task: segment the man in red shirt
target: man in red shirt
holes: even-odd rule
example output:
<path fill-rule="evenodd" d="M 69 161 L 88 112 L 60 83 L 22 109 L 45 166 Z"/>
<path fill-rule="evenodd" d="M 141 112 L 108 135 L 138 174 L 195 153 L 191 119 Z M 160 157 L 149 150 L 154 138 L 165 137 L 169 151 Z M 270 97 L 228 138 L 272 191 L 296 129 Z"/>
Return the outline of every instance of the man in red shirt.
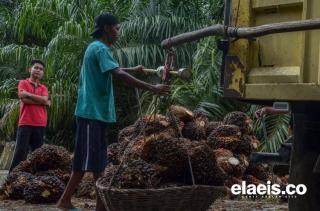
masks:
<path fill-rule="evenodd" d="M 40 83 L 44 73 L 45 64 L 40 60 L 32 60 L 30 69 L 29 67 L 30 77 L 20 81 L 18 87 L 18 94 L 20 101 L 20 110 L 18 128 L 16 142 L 13 159 L 9 171 L 10 172 L 22 161 L 26 159 L 28 152 L 30 147 L 32 151 L 38 148 L 43 144 L 45 128 L 47 124 L 47 113 L 46 106 L 50 106 L 50 101 L 48 98 L 48 91 L 46 86 Z"/>

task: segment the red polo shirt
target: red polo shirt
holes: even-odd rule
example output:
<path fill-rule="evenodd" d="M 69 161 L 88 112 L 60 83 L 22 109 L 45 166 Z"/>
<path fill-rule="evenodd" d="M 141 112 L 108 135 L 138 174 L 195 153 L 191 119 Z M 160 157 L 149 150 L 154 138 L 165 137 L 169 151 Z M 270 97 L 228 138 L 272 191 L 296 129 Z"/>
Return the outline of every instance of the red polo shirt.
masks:
<path fill-rule="evenodd" d="M 18 125 L 21 126 L 23 125 L 38 126 L 46 127 L 47 123 L 47 113 L 46 106 L 44 105 L 29 104 L 23 103 L 20 99 L 20 110 L 19 121 Z M 48 91 L 46 86 L 40 83 L 36 86 L 32 83 L 30 79 L 27 79 L 19 81 L 18 88 L 18 92 L 22 90 L 24 90 L 30 93 L 41 96 L 48 96 Z"/>

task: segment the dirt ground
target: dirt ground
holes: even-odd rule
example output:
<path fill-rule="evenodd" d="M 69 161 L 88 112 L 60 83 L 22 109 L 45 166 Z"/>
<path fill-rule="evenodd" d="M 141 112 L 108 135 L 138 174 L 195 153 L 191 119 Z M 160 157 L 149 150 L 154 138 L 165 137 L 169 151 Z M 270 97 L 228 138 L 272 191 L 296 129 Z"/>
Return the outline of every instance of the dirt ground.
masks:
<path fill-rule="evenodd" d="M 35 204 L 37 205 L 32 204 L 28 204 L 23 200 L 15 200 L 17 201 L 9 200 L 3 200 L 5 201 L 0 201 L 0 211 L 59 211 L 59 209 L 55 208 L 54 204 L 47 205 L 43 205 Z M 79 208 L 83 211 L 90 211 L 95 210 L 95 201 L 93 200 L 88 199 L 74 198 L 73 201 L 74 205 Z"/>
<path fill-rule="evenodd" d="M 224 200 L 220 199 L 215 202 L 208 211 L 255 211 L 259 210 L 268 211 L 287 211 L 288 207 L 286 203 L 280 203 L 269 201 L 260 201 L 238 200 Z M 17 201 L 5 200 L 7 201 L 0 201 L 0 211 L 56 211 L 60 211 L 53 205 L 36 205 L 26 204 L 23 200 Z M 73 199 L 73 203 L 79 208 L 84 211 L 90 211 L 95 209 L 95 201 L 87 199 L 81 199 Z"/>

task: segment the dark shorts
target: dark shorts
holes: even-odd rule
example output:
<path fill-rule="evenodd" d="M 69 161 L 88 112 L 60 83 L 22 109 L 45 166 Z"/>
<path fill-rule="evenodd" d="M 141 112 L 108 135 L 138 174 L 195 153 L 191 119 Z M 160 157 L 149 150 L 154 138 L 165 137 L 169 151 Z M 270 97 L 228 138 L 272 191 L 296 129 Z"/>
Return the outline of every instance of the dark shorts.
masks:
<path fill-rule="evenodd" d="M 74 153 L 73 168 L 71 169 L 75 172 L 82 171 L 86 171 L 98 173 L 103 172 L 107 164 L 107 155 L 106 130 L 107 124 L 104 122 L 96 120 L 92 120 L 79 117 L 77 117 L 76 122 L 77 126 L 76 131 L 76 137 Z"/>

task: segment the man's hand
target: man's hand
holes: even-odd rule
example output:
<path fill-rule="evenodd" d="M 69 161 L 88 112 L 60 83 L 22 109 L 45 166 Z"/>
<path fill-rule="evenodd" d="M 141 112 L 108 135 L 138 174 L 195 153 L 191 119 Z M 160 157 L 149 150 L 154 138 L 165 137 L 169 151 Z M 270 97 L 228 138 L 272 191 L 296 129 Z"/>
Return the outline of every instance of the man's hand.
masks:
<path fill-rule="evenodd" d="M 139 65 L 135 67 L 133 67 L 133 71 L 136 73 L 146 73 L 143 71 L 144 67 L 145 66 Z"/>
<path fill-rule="evenodd" d="M 169 85 L 159 84 L 155 84 L 157 85 L 153 85 L 152 91 L 157 94 L 164 95 L 168 95 L 170 92 L 170 87 Z"/>
<path fill-rule="evenodd" d="M 48 100 L 46 104 L 45 105 L 50 107 L 51 105 L 51 100 Z"/>
<path fill-rule="evenodd" d="M 24 90 L 21 90 L 19 93 L 19 97 L 22 98 L 26 98 L 30 97 L 30 93 Z"/>
<path fill-rule="evenodd" d="M 266 108 L 262 108 L 258 110 L 255 112 L 255 114 L 256 118 L 260 118 L 264 115 L 266 114 Z"/>

